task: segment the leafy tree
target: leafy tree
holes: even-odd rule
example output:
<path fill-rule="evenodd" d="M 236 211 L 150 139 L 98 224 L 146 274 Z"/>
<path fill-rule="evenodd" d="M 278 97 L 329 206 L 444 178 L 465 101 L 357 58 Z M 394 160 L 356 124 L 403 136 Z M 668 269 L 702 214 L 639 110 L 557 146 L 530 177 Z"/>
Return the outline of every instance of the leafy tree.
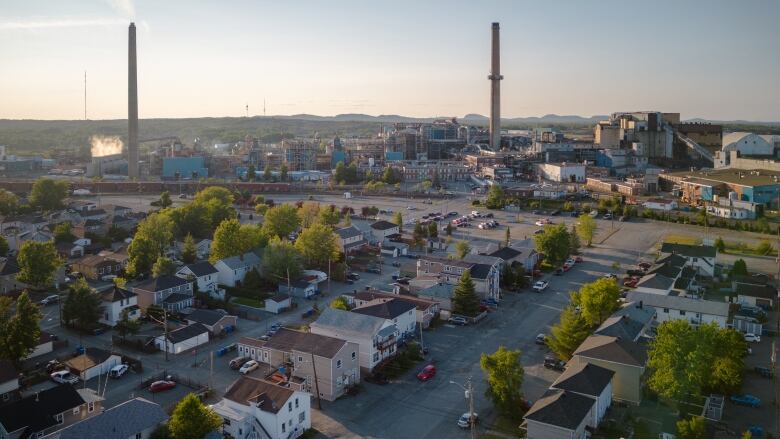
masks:
<path fill-rule="evenodd" d="M 127 335 L 133 335 L 137 334 L 140 330 L 141 324 L 138 320 L 134 320 L 129 318 L 129 311 L 126 309 L 122 311 L 120 320 L 116 322 L 116 326 L 113 328 L 124 341 Z"/>
<path fill-rule="evenodd" d="M 510 229 L 508 226 L 505 232 L 505 236 L 504 243 L 506 247 L 509 247 L 511 243 L 511 234 Z"/>
<path fill-rule="evenodd" d="M 55 242 L 59 243 L 68 242 L 72 242 L 76 239 L 72 232 L 72 226 L 70 222 L 66 221 L 58 224 L 55 226 L 53 231 L 54 233 Z"/>
<path fill-rule="evenodd" d="M 570 212 L 574 209 L 573 205 L 570 201 L 566 201 L 563 205 L 562 210 L 566 212 Z"/>
<path fill-rule="evenodd" d="M 572 303 L 581 307 L 581 316 L 589 326 L 596 327 L 600 324 L 615 311 L 619 308 L 620 289 L 614 279 L 600 278 L 593 282 L 584 284 L 577 293 L 572 293 Z"/>
<path fill-rule="evenodd" d="M 774 250 L 772 246 L 768 241 L 764 240 L 756 247 L 756 252 L 760 255 L 768 255 L 773 254 Z"/>
<path fill-rule="evenodd" d="M 150 215 L 140 223 L 132 241 L 128 248 L 129 260 L 127 270 L 129 274 L 136 275 L 148 271 L 157 260 L 158 257 L 163 255 L 173 240 L 173 222 L 168 214 L 162 213 L 155 213 Z"/>
<path fill-rule="evenodd" d="M 182 261 L 188 264 L 194 263 L 197 259 L 197 250 L 195 240 L 191 234 L 187 234 L 184 239 L 181 254 Z"/>
<path fill-rule="evenodd" d="M 480 365 L 487 378 L 488 386 L 486 393 L 500 412 L 514 420 L 522 418 L 522 412 L 517 409 L 523 405 L 523 396 L 522 387 L 524 376 L 524 370 L 520 360 L 521 350 L 509 350 L 501 345 L 498 350 L 492 354 L 481 354 Z"/>
<path fill-rule="evenodd" d="M 29 202 L 32 206 L 40 209 L 44 211 L 54 211 L 63 207 L 63 202 L 67 195 L 68 187 L 68 182 L 61 180 L 54 180 L 46 178 L 39 178 L 33 185 L 29 198 Z"/>
<path fill-rule="evenodd" d="M 156 278 L 165 275 L 172 275 L 176 270 L 176 266 L 170 258 L 163 256 L 159 256 L 154 264 L 152 268 L 152 275 Z"/>
<path fill-rule="evenodd" d="M 259 215 L 263 215 L 264 216 L 269 209 L 269 206 L 265 204 L 256 204 L 255 208 L 255 212 Z"/>
<path fill-rule="evenodd" d="M 332 229 L 322 224 L 315 224 L 310 227 L 303 230 L 295 242 L 295 247 L 304 259 L 311 263 L 321 267 L 326 266 L 329 260 L 338 260 L 340 252 L 339 242 Z"/>
<path fill-rule="evenodd" d="M 255 181 L 256 177 L 256 170 L 255 166 L 250 164 L 247 170 L 246 175 L 247 181 Z"/>
<path fill-rule="evenodd" d="M 572 225 L 569 235 L 569 254 L 576 254 L 580 251 L 581 244 L 579 236 L 577 232 L 576 225 Z"/>
<path fill-rule="evenodd" d="M 236 213 L 233 207 L 235 200 L 234 194 L 229 190 L 225 188 L 217 186 L 209 186 L 196 194 L 192 204 L 202 207 L 204 209 L 205 221 L 209 226 L 209 230 L 214 230 L 224 219 L 235 218 Z"/>
<path fill-rule="evenodd" d="M 446 227 L 445 228 L 445 232 L 447 236 L 451 236 L 454 230 L 454 228 L 451 223 L 448 223 Z"/>
<path fill-rule="evenodd" d="M 263 176 L 263 180 L 267 182 L 269 182 L 272 180 L 272 176 L 271 169 L 269 165 L 266 165 L 264 169 Z"/>
<path fill-rule="evenodd" d="M 8 242 L 5 237 L 0 235 L 0 257 L 3 257 L 7 256 L 9 250 L 9 246 Z"/>
<path fill-rule="evenodd" d="M 280 170 L 280 180 L 283 181 L 287 181 L 288 175 L 288 168 L 286 164 L 287 163 L 282 163 Z"/>
<path fill-rule="evenodd" d="M 165 210 L 161 213 L 169 216 L 172 222 L 174 236 L 181 238 L 189 234 L 195 237 L 203 238 L 210 237 L 213 230 L 207 216 L 207 211 L 205 206 L 193 202 L 177 208 Z"/>
<path fill-rule="evenodd" d="M 0 358 L 8 359 L 18 367 L 23 359 L 27 357 L 38 345 L 40 333 L 39 321 L 42 317 L 39 307 L 30 300 L 28 294 L 25 290 L 18 298 L 15 305 L 15 313 L 11 316 L 11 310 L 13 303 L 9 297 L 0 297 Z"/>
<path fill-rule="evenodd" d="M 415 225 L 413 232 L 413 238 L 415 241 L 419 241 L 423 239 L 427 236 L 427 231 L 422 224 L 418 221 L 417 222 L 416 220 Z"/>
<path fill-rule="evenodd" d="M 570 243 L 569 234 L 566 228 L 565 224 L 549 225 L 544 226 L 543 233 L 534 236 L 535 244 L 537 251 L 545 254 L 545 258 L 551 265 L 556 266 L 561 264 L 569 257 Z"/>
<path fill-rule="evenodd" d="M 291 233 L 297 230 L 300 225 L 300 219 L 297 214 L 297 209 L 293 206 L 289 204 L 281 204 L 268 210 L 264 216 L 263 228 L 268 236 L 286 237 Z"/>
<path fill-rule="evenodd" d="M 399 233 L 403 233 L 403 217 L 402 213 L 399 211 L 394 213 L 392 218 L 391 221 L 392 223 L 398 225 L 399 229 Z"/>
<path fill-rule="evenodd" d="M 298 215 L 300 219 L 301 227 L 306 228 L 310 226 L 316 222 L 320 213 L 320 207 L 318 203 L 312 202 L 305 202 L 298 210 Z"/>
<path fill-rule="evenodd" d="M 349 311 L 350 307 L 348 301 L 342 296 L 340 296 L 331 301 L 330 306 L 331 308 L 336 309 L 347 311 Z"/>
<path fill-rule="evenodd" d="M 567 306 L 561 314 L 559 323 L 552 327 L 551 334 L 547 339 L 547 343 L 551 350 L 560 358 L 564 360 L 569 360 L 574 352 L 585 339 L 590 335 L 588 324 L 572 306 Z"/>
<path fill-rule="evenodd" d="M 747 276 L 748 272 L 746 262 L 740 258 L 735 261 L 729 274 L 731 277 L 740 276 Z"/>
<path fill-rule="evenodd" d="M 427 190 L 431 189 L 431 188 L 433 185 L 431 181 L 429 180 L 424 180 L 421 184 L 422 189 Z"/>
<path fill-rule="evenodd" d="M 476 316 L 479 312 L 480 299 L 476 293 L 474 284 L 470 274 L 470 270 L 466 269 L 461 276 L 457 285 L 453 291 L 452 302 L 453 314 L 463 315 L 471 317 Z"/>
<path fill-rule="evenodd" d="M 83 278 L 81 278 L 71 285 L 69 293 L 63 305 L 62 312 L 62 319 L 68 325 L 74 325 L 82 330 L 91 328 L 95 326 L 99 320 L 102 313 L 102 302 L 100 296 L 92 291 L 92 290 Z"/>
<path fill-rule="evenodd" d="M 170 207 L 173 203 L 171 199 L 169 191 L 163 191 L 160 196 L 159 203 L 159 207 L 163 208 L 164 209 Z"/>
<path fill-rule="evenodd" d="M 17 262 L 20 270 L 17 276 L 18 280 L 31 286 L 37 289 L 44 288 L 52 284 L 54 280 L 55 273 L 61 263 L 53 242 L 23 241 L 17 258 Z"/>
<path fill-rule="evenodd" d="M 334 205 L 330 205 L 325 208 L 320 210 L 318 220 L 321 224 L 332 227 L 338 224 L 341 218 L 340 211 Z"/>
<path fill-rule="evenodd" d="M 462 259 L 471 252 L 471 249 L 469 245 L 466 241 L 458 241 L 456 244 L 455 248 L 456 252 L 456 258 L 458 259 Z"/>
<path fill-rule="evenodd" d="M 679 420 L 676 424 L 677 432 L 677 437 L 681 439 L 706 439 L 707 435 L 705 421 L 702 416 L 692 416 L 691 418 Z"/>
<path fill-rule="evenodd" d="M 209 260 L 213 263 L 219 260 L 244 253 L 245 249 L 241 233 L 241 225 L 237 219 L 229 219 L 223 221 L 217 228 L 214 234 L 214 238 L 210 249 Z"/>
<path fill-rule="evenodd" d="M 485 206 L 489 209 L 502 209 L 505 204 L 505 198 L 503 189 L 497 184 L 491 185 L 486 198 Z"/>
<path fill-rule="evenodd" d="M 179 402 L 174 410 L 168 423 L 169 430 L 173 439 L 202 439 L 209 433 L 216 430 L 221 426 L 223 422 L 222 418 L 211 409 L 203 404 L 195 394 L 190 393 Z"/>
<path fill-rule="evenodd" d="M 428 225 L 427 235 L 432 238 L 434 238 L 438 237 L 438 225 L 435 221 L 431 221 Z"/>
<path fill-rule="evenodd" d="M 594 218 L 587 214 L 583 214 L 578 218 L 577 227 L 577 232 L 580 238 L 585 242 L 586 246 L 591 247 L 593 239 L 597 230 L 597 224 Z"/>
<path fill-rule="evenodd" d="M 358 182 L 357 166 L 354 162 L 347 166 L 345 173 L 346 175 L 346 181 L 351 184 Z"/>
<path fill-rule="evenodd" d="M 390 184 L 395 185 L 401 182 L 401 177 L 399 171 L 391 167 L 386 167 L 383 175 L 382 179 L 386 184 Z"/>
<path fill-rule="evenodd" d="M 714 246 L 716 247 L 717 251 L 722 253 L 725 252 L 726 247 L 725 244 L 724 240 L 719 235 L 714 242 Z"/>
<path fill-rule="evenodd" d="M 18 197 L 11 192 L 4 189 L 0 189 L 0 215 L 7 216 L 12 214 L 17 211 L 18 205 Z"/>
<path fill-rule="evenodd" d="M 344 161 L 339 161 L 336 166 L 334 172 L 334 179 L 338 184 L 342 184 L 346 182 L 346 168 L 343 162 Z"/>
<path fill-rule="evenodd" d="M 293 280 L 299 277 L 302 270 L 301 255 L 295 247 L 288 241 L 275 237 L 270 240 L 264 252 L 263 262 L 263 273 L 266 278 L 274 282 L 278 282 L 282 280 L 286 280 L 289 272 L 290 279 Z"/>

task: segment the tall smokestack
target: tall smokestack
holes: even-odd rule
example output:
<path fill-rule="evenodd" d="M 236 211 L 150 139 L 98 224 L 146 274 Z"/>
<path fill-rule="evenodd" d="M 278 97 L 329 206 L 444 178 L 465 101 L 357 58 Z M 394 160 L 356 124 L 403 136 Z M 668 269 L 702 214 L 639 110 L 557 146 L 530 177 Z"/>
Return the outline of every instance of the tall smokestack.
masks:
<path fill-rule="evenodd" d="M 493 22 L 492 27 L 491 73 L 488 77 L 491 83 L 491 99 L 489 136 L 491 137 L 489 141 L 491 149 L 495 150 L 499 150 L 501 146 L 500 121 L 500 81 L 504 78 L 500 73 L 500 50 L 499 23 Z"/>
<path fill-rule="evenodd" d="M 138 149 L 138 105 L 137 82 L 136 32 L 136 28 L 133 22 L 129 27 L 128 77 L 128 177 L 137 179 L 139 178 Z"/>

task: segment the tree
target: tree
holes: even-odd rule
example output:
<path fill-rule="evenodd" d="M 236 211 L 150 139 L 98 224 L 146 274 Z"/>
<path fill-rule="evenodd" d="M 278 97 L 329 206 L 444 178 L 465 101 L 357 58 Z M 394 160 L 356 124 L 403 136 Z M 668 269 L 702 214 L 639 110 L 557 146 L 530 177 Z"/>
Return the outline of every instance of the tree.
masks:
<path fill-rule="evenodd" d="M 454 314 L 462 315 L 471 317 L 476 316 L 479 312 L 480 299 L 476 293 L 474 284 L 470 274 L 470 270 L 466 269 L 461 276 L 457 285 L 453 291 L 452 302 L 452 310 Z"/>
<path fill-rule="evenodd" d="M 270 240 L 268 245 L 264 251 L 263 264 L 263 273 L 266 278 L 274 282 L 286 282 L 288 276 L 288 272 L 291 281 L 298 278 L 302 270 L 301 257 L 297 249 L 288 241 L 275 237 Z"/>
<path fill-rule="evenodd" d="M 68 325 L 73 325 L 83 330 L 92 328 L 96 325 L 102 313 L 102 301 L 99 295 L 93 292 L 84 279 L 80 278 L 75 283 L 71 285 L 69 293 L 62 307 L 62 319 Z"/>
<path fill-rule="evenodd" d="M 581 244 L 579 236 L 577 232 L 576 225 L 573 224 L 569 233 L 569 254 L 576 254 L 580 251 Z"/>
<path fill-rule="evenodd" d="M 241 225 L 237 219 L 229 219 L 224 221 L 215 229 L 214 237 L 209 254 L 209 259 L 212 264 L 219 260 L 236 255 L 243 254 L 245 249 L 241 234 Z"/>
<path fill-rule="evenodd" d="M 562 210 L 566 212 L 570 212 L 574 210 L 573 204 L 569 201 L 565 201 L 563 205 Z"/>
<path fill-rule="evenodd" d="M 339 242 L 331 228 L 321 224 L 315 224 L 310 227 L 302 231 L 295 243 L 295 247 L 305 260 L 310 263 L 323 267 L 327 266 L 329 260 L 338 260 L 340 252 Z"/>
<path fill-rule="evenodd" d="M 747 276 L 748 272 L 746 262 L 740 258 L 735 261 L 729 274 L 731 277 L 740 276 Z"/>
<path fill-rule="evenodd" d="M 446 227 L 445 228 L 445 232 L 447 236 L 451 236 L 454 230 L 454 228 L 451 223 L 447 223 Z"/>
<path fill-rule="evenodd" d="M 47 287 L 53 283 L 56 270 L 60 267 L 61 262 L 53 242 L 23 241 L 17 258 L 17 262 L 20 270 L 17 275 L 17 280 L 24 283 L 28 284 L 34 288 L 39 289 Z"/>
<path fill-rule="evenodd" d="M 418 221 L 416 221 L 415 224 L 413 232 L 413 240 L 418 241 L 423 239 L 428 236 L 427 235 L 427 231 L 422 224 Z"/>
<path fill-rule="evenodd" d="M 597 224 L 594 218 L 587 214 L 584 214 L 579 216 L 577 223 L 577 231 L 581 239 L 585 242 L 586 246 L 590 247 L 591 245 L 597 229 Z"/>
<path fill-rule="evenodd" d="M 256 177 L 256 169 L 254 165 L 250 164 L 247 170 L 246 175 L 247 181 L 255 181 Z"/>
<path fill-rule="evenodd" d="M 158 257 L 164 255 L 166 250 L 170 245 L 173 239 L 173 222 L 170 216 L 164 213 L 153 213 L 143 220 L 139 225 L 132 241 L 128 248 L 129 260 L 127 270 L 129 274 L 136 275 L 148 271 L 156 261 Z"/>
<path fill-rule="evenodd" d="M 340 211 L 334 205 L 330 205 L 325 208 L 320 210 L 318 220 L 321 224 L 332 227 L 338 224 L 341 218 Z"/>
<path fill-rule="evenodd" d="M 169 191 L 163 191 L 160 196 L 159 202 L 159 206 L 163 209 L 170 207 L 173 203 L 171 199 Z"/>
<path fill-rule="evenodd" d="M 293 206 L 289 204 L 281 204 L 268 210 L 264 216 L 263 229 L 268 236 L 286 237 L 291 233 L 297 230 L 300 225 L 300 219 L 297 214 L 297 209 Z"/>
<path fill-rule="evenodd" d="M 180 238 L 190 234 L 194 237 L 203 238 L 211 237 L 213 230 L 207 216 L 207 211 L 205 206 L 193 202 L 177 208 L 165 210 L 161 213 L 167 215 L 171 219 L 173 226 L 172 228 L 174 236 Z"/>
<path fill-rule="evenodd" d="M 197 259 L 197 250 L 195 240 L 191 234 L 187 234 L 184 239 L 182 248 L 181 253 L 181 257 L 182 261 L 188 264 L 194 263 Z"/>
<path fill-rule="evenodd" d="M 498 184 L 494 184 L 490 186 L 486 200 L 485 205 L 488 209 L 502 209 L 505 204 L 505 199 L 503 189 Z"/>
<path fill-rule="evenodd" d="M 280 170 L 280 180 L 283 181 L 287 181 L 288 173 L 288 168 L 286 164 L 287 163 L 282 163 Z"/>
<path fill-rule="evenodd" d="M 30 205 L 44 211 L 54 211 L 63 207 L 63 200 L 66 198 L 68 189 L 68 182 L 63 180 L 54 180 L 46 178 L 40 178 L 33 184 L 29 199 Z"/>
<path fill-rule="evenodd" d="M 211 409 L 203 404 L 195 394 L 190 393 L 179 402 L 174 410 L 168 423 L 169 430 L 173 439 L 202 439 L 209 433 L 216 430 L 221 426 L 223 422 L 222 418 Z"/>
<path fill-rule="evenodd" d="M 568 361 L 574 352 L 585 339 L 590 335 L 588 326 L 585 320 L 575 310 L 572 306 L 568 306 L 561 312 L 559 323 L 552 327 L 551 334 L 547 340 L 547 344 L 552 351 L 561 359 Z"/>
<path fill-rule="evenodd" d="M 9 250 L 9 246 L 8 242 L 5 237 L 4 237 L 0 235 L 0 257 L 3 257 L 7 256 Z"/>
<path fill-rule="evenodd" d="M 272 174 L 271 169 L 269 165 L 266 165 L 264 169 L 263 176 L 263 180 L 267 182 L 270 182 L 272 179 Z"/>
<path fill-rule="evenodd" d="M 702 416 L 692 416 L 691 418 L 679 420 L 676 424 L 677 432 L 677 437 L 681 439 L 705 439 L 707 436 L 705 421 Z"/>
<path fill-rule="evenodd" d="M 4 189 L 0 189 L 0 215 L 7 216 L 15 213 L 18 207 L 18 197 L 14 194 Z"/>
<path fill-rule="evenodd" d="M 593 282 L 585 284 L 580 288 L 578 292 L 572 294 L 572 303 L 580 306 L 580 313 L 586 324 L 592 327 L 597 327 L 619 307 L 620 290 L 617 283 L 614 279 L 606 278 L 601 278 Z"/>
<path fill-rule="evenodd" d="M 39 342 L 40 332 L 39 321 L 41 317 L 40 308 L 30 300 L 28 294 L 25 290 L 18 298 L 15 305 L 15 313 L 11 315 L 11 310 L 13 303 L 10 298 L 0 296 L 0 357 L 11 361 L 15 366 L 19 367 L 21 362 L 35 349 Z"/>
<path fill-rule="evenodd" d="M 350 309 L 349 304 L 344 296 L 340 296 L 331 301 L 330 306 L 331 308 L 336 309 L 347 311 L 351 310 Z"/>
<path fill-rule="evenodd" d="M 481 354 L 480 365 L 487 378 L 488 386 L 486 394 L 493 402 L 497 409 L 504 415 L 516 420 L 522 417 L 522 412 L 518 409 L 524 404 L 522 388 L 524 376 L 524 370 L 520 360 L 521 350 L 509 350 L 501 345 L 498 350 L 492 354 Z"/>
<path fill-rule="evenodd" d="M 399 229 L 399 233 L 403 234 L 403 217 L 402 213 L 399 211 L 394 213 L 392 218 L 391 221 L 392 223 L 398 225 Z"/>
<path fill-rule="evenodd" d="M 719 235 L 714 242 L 714 246 L 716 247 L 717 251 L 721 253 L 725 252 L 726 247 L 725 244 L 724 240 Z"/>
<path fill-rule="evenodd" d="M 114 329 L 124 341 L 127 335 L 135 335 L 140 329 L 141 325 L 138 320 L 134 320 L 129 318 L 129 311 L 130 310 L 126 309 L 122 311 L 120 320 L 115 325 Z"/>
<path fill-rule="evenodd" d="M 320 213 L 320 207 L 318 203 L 312 202 L 305 202 L 298 210 L 298 214 L 300 221 L 300 223 L 303 228 L 307 228 L 316 222 Z"/>
<path fill-rule="evenodd" d="M 72 232 L 72 225 L 69 221 L 65 221 L 56 225 L 53 230 L 54 238 L 56 243 L 71 242 L 75 241 L 75 237 Z"/>
<path fill-rule="evenodd" d="M 763 255 L 765 256 L 774 253 L 774 250 L 772 246 L 768 241 L 764 240 L 760 242 L 760 244 L 756 247 L 756 251 L 759 255 Z"/>
<path fill-rule="evenodd" d="M 209 226 L 209 231 L 214 230 L 223 220 L 236 217 L 236 212 L 233 206 L 235 199 L 234 194 L 229 190 L 225 188 L 217 186 L 209 186 L 196 194 L 192 204 L 202 208 L 205 221 Z"/>
<path fill-rule="evenodd" d="M 511 243 L 511 234 L 510 229 L 508 226 L 505 233 L 505 238 L 504 243 L 506 247 L 509 247 Z"/>
<path fill-rule="evenodd" d="M 467 255 L 470 253 L 471 249 L 467 242 L 465 241 L 458 241 L 456 244 L 455 248 L 456 252 L 456 258 L 458 259 L 462 259 Z"/>
<path fill-rule="evenodd" d="M 267 212 L 269 210 L 269 206 L 265 204 L 256 204 L 255 208 L 255 212 L 259 215 L 260 215 L 264 216 Z"/>
<path fill-rule="evenodd" d="M 337 184 L 342 184 L 346 182 L 346 168 L 343 161 L 339 161 L 336 165 L 334 172 L 334 179 Z"/>
<path fill-rule="evenodd" d="M 566 228 L 565 224 L 549 225 L 544 226 L 543 233 L 534 236 L 536 251 L 544 253 L 546 261 L 553 266 L 561 265 L 569 256 L 570 244 L 569 234 Z"/>
<path fill-rule="evenodd" d="M 173 275 L 176 270 L 176 266 L 170 258 L 163 256 L 159 256 L 154 264 L 152 268 L 152 276 L 156 278 L 165 275 Z"/>
<path fill-rule="evenodd" d="M 438 237 L 438 224 L 434 221 L 433 221 L 428 224 L 427 236 L 431 238 L 435 238 Z"/>

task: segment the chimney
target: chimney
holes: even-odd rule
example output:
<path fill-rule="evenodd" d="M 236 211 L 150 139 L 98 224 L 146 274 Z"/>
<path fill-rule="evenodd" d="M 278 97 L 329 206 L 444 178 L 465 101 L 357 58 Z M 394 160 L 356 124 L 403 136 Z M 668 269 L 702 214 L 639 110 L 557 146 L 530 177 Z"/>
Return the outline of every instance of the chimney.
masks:
<path fill-rule="evenodd" d="M 490 110 L 489 133 L 489 143 L 492 150 L 499 150 L 501 146 L 500 119 L 500 81 L 504 78 L 500 73 L 500 37 L 499 32 L 500 28 L 498 22 L 493 22 L 491 28 L 492 32 L 491 37 L 491 71 L 488 78 L 491 82 L 491 95 Z"/>
<path fill-rule="evenodd" d="M 128 166 L 128 177 L 131 179 L 139 179 L 138 160 L 138 105 L 137 82 L 136 32 L 136 28 L 133 22 L 129 27 L 128 66 Z"/>

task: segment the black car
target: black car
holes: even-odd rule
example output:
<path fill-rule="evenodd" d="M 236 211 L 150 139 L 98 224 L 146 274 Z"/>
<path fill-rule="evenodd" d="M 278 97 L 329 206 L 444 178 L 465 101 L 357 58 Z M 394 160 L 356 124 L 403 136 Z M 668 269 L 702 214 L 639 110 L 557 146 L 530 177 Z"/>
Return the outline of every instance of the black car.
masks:
<path fill-rule="evenodd" d="M 565 370 L 566 363 L 552 356 L 547 356 L 544 360 L 544 367 L 550 369 L 554 370 L 561 371 Z"/>
<path fill-rule="evenodd" d="M 488 213 L 483 216 L 486 218 L 493 218 L 494 216 L 494 214 L 492 213 Z"/>
<path fill-rule="evenodd" d="M 366 270 L 370 273 L 381 274 L 381 269 L 377 267 L 373 267 Z"/>
<path fill-rule="evenodd" d="M 755 366 L 754 371 L 763 377 L 768 378 L 772 378 L 774 372 L 770 369 L 765 367 L 756 367 Z"/>
<path fill-rule="evenodd" d="M 630 276 L 640 276 L 640 277 L 645 275 L 645 271 L 642 270 L 630 269 L 628 270 L 627 271 L 627 275 Z"/>
<path fill-rule="evenodd" d="M 556 216 L 560 215 L 561 211 L 559 210 L 555 210 L 550 213 L 551 216 Z"/>
<path fill-rule="evenodd" d="M 360 279 L 360 276 L 356 273 L 350 273 L 346 275 L 347 279 L 355 281 Z"/>

